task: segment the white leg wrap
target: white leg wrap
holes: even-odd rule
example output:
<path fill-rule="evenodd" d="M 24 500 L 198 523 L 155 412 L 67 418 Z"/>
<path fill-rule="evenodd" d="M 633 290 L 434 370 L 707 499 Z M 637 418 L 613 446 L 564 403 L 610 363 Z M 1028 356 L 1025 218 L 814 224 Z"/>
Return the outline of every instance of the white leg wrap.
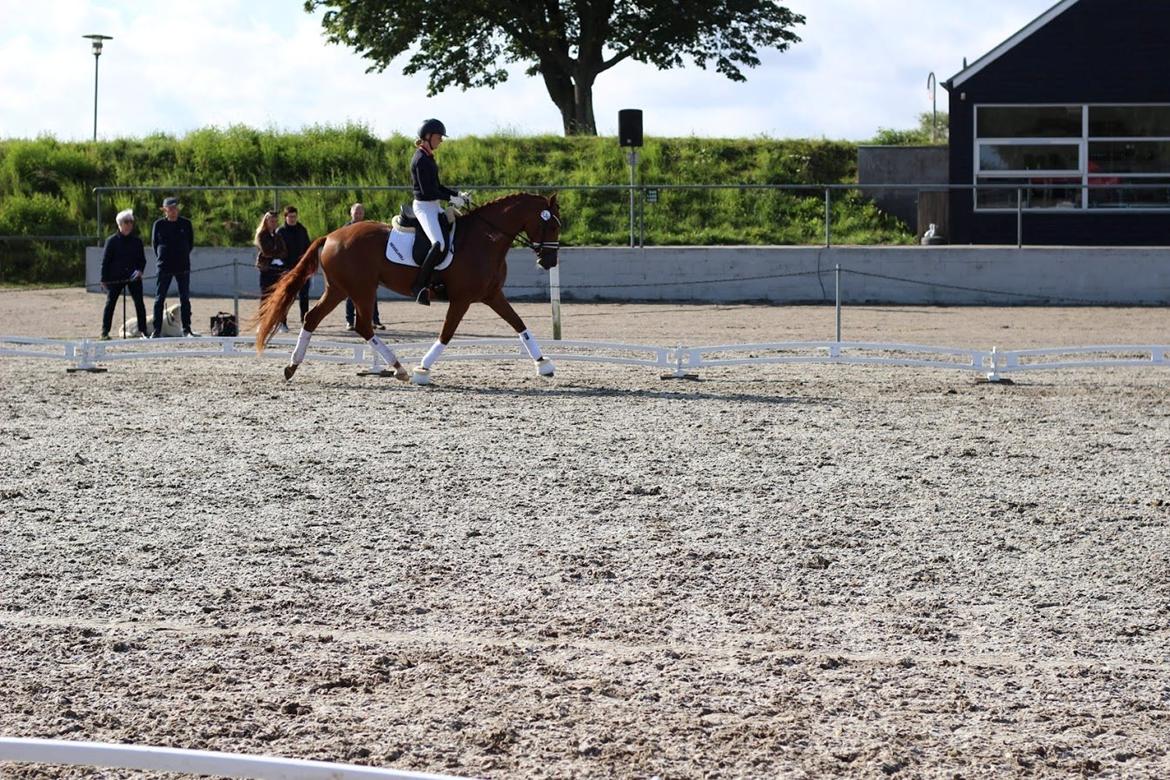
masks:
<path fill-rule="evenodd" d="M 432 366 L 439 358 L 443 352 L 446 346 L 442 342 L 437 340 L 432 346 L 422 359 L 421 364 L 422 368 L 429 370 Z"/>
<path fill-rule="evenodd" d="M 388 367 L 392 367 L 399 362 L 394 352 L 383 342 L 375 335 L 367 341 L 372 347 L 382 358 L 386 363 Z"/>
<path fill-rule="evenodd" d="M 304 360 L 307 349 L 312 333 L 306 330 L 302 327 L 298 337 L 297 343 L 294 349 L 291 360 L 291 365 L 300 365 Z"/>
<path fill-rule="evenodd" d="M 535 361 L 542 359 L 542 352 L 536 339 L 532 334 L 530 330 L 526 329 L 518 335 L 521 343 L 531 358 Z"/>

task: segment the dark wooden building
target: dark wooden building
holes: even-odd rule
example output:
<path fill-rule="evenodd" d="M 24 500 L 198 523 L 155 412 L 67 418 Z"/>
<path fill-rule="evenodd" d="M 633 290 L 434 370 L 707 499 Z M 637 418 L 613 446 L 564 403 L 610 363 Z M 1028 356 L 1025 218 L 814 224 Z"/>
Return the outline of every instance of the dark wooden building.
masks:
<path fill-rule="evenodd" d="M 1170 245 L 1170 0 L 1062 0 L 1019 32 L 945 82 L 950 106 L 950 183 L 976 185 L 974 190 L 953 190 L 950 201 L 951 243 L 1015 244 L 1019 218 L 1025 243 L 1033 245 Z"/>

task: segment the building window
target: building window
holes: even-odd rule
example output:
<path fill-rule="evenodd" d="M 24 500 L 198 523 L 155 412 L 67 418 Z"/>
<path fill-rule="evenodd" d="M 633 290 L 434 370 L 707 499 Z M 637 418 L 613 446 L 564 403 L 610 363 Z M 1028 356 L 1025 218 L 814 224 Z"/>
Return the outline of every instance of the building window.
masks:
<path fill-rule="evenodd" d="M 976 210 L 1015 210 L 1022 195 L 1024 209 L 1096 210 L 1113 209 L 1170 209 L 1170 105 L 1083 105 L 1079 106 L 976 106 L 975 171 Z"/>
<path fill-rule="evenodd" d="M 1080 106 L 997 107 L 978 107 L 977 115 L 978 136 L 988 138 L 1079 138 L 1082 133 L 1082 112 Z"/>

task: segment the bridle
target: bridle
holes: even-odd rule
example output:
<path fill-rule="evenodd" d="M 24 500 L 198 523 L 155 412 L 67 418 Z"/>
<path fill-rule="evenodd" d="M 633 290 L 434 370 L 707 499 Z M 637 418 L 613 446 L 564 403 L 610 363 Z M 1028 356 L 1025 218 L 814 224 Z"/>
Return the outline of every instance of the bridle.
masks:
<path fill-rule="evenodd" d="M 538 264 L 543 268 L 547 269 L 556 264 L 556 256 L 560 245 L 559 241 L 549 241 L 545 240 L 552 221 L 555 221 L 558 228 L 558 237 L 561 226 L 560 218 L 551 213 L 548 209 L 543 209 L 539 215 L 541 219 L 540 240 L 535 242 L 526 237 L 523 243 L 533 250 L 537 257 Z M 550 256 L 546 261 L 545 253 Z"/>

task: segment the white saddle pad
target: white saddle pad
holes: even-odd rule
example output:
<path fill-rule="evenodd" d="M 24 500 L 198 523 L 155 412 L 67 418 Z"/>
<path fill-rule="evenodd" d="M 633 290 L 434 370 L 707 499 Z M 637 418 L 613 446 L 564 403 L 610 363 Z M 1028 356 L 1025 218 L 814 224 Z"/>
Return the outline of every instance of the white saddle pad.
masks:
<path fill-rule="evenodd" d="M 405 231 L 392 224 L 391 230 L 386 250 L 386 257 L 390 262 L 418 268 L 413 259 L 413 246 L 415 239 L 415 230 Z M 452 226 L 448 242 L 447 256 L 436 266 L 435 271 L 445 270 L 452 262 L 456 227 Z"/>

